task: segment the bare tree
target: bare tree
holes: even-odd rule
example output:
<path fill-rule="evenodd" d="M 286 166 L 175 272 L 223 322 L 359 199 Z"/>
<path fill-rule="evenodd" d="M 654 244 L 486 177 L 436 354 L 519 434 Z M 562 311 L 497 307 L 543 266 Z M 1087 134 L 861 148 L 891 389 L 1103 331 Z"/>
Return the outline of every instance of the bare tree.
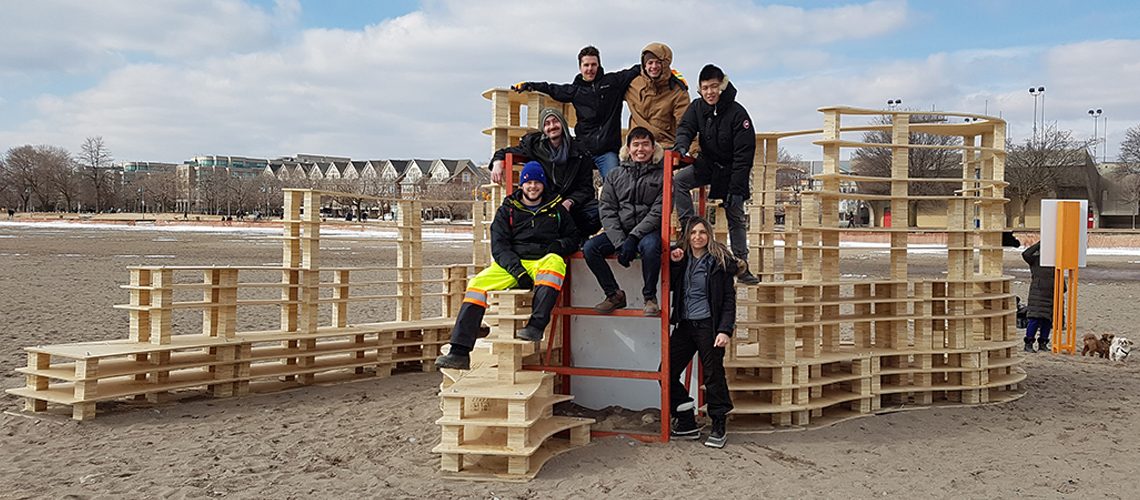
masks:
<path fill-rule="evenodd" d="M 31 211 L 30 202 L 33 195 L 38 195 L 47 189 L 42 172 L 38 167 L 39 161 L 39 155 L 35 146 L 25 145 L 7 150 L 5 160 L 10 184 L 18 199 L 24 211 Z"/>
<path fill-rule="evenodd" d="M 45 185 L 45 198 L 52 199 L 51 203 L 57 210 L 70 211 L 77 208 L 76 203 L 79 193 L 79 185 L 75 172 L 75 164 L 70 154 L 66 149 L 55 146 L 42 145 L 36 147 L 40 167 Z M 56 200 L 61 200 L 63 207 L 57 206 Z"/>
<path fill-rule="evenodd" d="M 477 198 L 478 183 L 474 182 L 463 183 L 459 182 L 444 182 L 442 183 L 427 183 L 425 190 L 424 205 L 430 208 L 436 213 L 446 213 L 449 219 L 464 218 L 469 217 L 472 202 Z"/>
<path fill-rule="evenodd" d="M 911 148 L 908 152 L 908 177 L 912 179 L 933 178 L 952 178 L 961 177 L 961 152 L 953 149 L 921 148 Z M 856 150 L 852 158 L 852 170 L 859 175 L 882 177 L 889 180 L 892 173 L 892 148 L 864 147 Z M 960 186 L 952 183 L 912 181 L 908 183 L 908 196 L 951 196 Z M 910 131 L 908 138 L 909 144 L 944 146 L 960 145 L 962 140 L 960 136 L 942 135 Z M 859 192 L 870 194 L 890 194 L 890 184 L 886 182 L 861 182 L 857 183 Z M 891 144 L 892 133 L 888 130 L 866 132 L 863 136 L 863 143 Z M 909 124 L 945 122 L 945 117 L 938 115 L 909 114 Z M 910 199 L 908 203 L 908 226 L 916 226 L 920 200 Z M 892 116 L 882 116 L 871 122 L 876 125 L 892 125 Z"/>
<path fill-rule="evenodd" d="M 197 183 L 196 182 L 198 209 L 206 213 L 213 214 L 218 214 L 223 203 L 224 203 L 226 186 L 229 176 L 226 168 L 222 168 L 215 167 L 211 168 L 198 168 Z"/>
<path fill-rule="evenodd" d="M 16 198 L 14 195 L 12 188 L 12 178 L 5 158 L 0 158 L 0 204 L 7 208 L 11 208 Z"/>
<path fill-rule="evenodd" d="M 1126 132 L 1125 138 L 1120 147 L 1120 152 L 1118 161 L 1131 171 L 1140 173 L 1140 125 L 1129 128 Z"/>
<path fill-rule="evenodd" d="M 110 181 L 109 169 L 112 165 L 113 159 L 110 152 L 106 147 L 101 136 L 87 137 L 81 148 L 79 160 L 84 169 L 84 175 L 87 179 L 91 188 L 96 213 L 102 210 L 105 203 L 114 197 L 113 188 Z"/>
<path fill-rule="evenodd" d="M 155 212 L 166 211 L 174 207 L 178 199 L 182 197 L 181 182 L 176 172 L 155 172 L 145 176 L 137 183 L 144 191 L 147 200 L 149 200 Z"/>
<path fill-rule="evenodd" d="M 1073 138 L 1072 132 L 1067 130 L 1058 130 L 1055 124 L 1045 126 L 1036 140 L 1029 138 L 1020 143 L 1010 142 L 1007 146 L 1008 153 L 1005 168 L 1005 180 L 1010 183 L 1005 190 L 1006 196 L 1018 198 L 1018 227 L 1024 227 L 1026 207 L 1031 198 L 1055 194 L 1060 177 L 1059 167 L 1082 162 L 1095 139 L 1078 140 Z"/>

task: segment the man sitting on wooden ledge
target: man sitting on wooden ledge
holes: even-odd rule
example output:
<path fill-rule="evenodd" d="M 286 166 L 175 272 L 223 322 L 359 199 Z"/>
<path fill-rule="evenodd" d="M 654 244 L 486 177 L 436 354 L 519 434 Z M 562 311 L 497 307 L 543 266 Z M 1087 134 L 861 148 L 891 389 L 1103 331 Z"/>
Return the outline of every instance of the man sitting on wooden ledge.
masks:
<path fill-rule="evenodd" d="M 527 325 L 516 334 L 521 339 L 537 342 L 542 339 L 561 289 L 566 270 L 565 257 L 577 251 L 577 230 L 559 194 L 545 191 L 546 179 L 542 165 L 533 161 L 526 164 L 521 172 L 519 189 L 505 198 L 497 211 L 491 227 L 491 246 L 494 263 L 471 279 L 452 331 L 449 353 L 436 359 L 435 367 L 469 370 L 470 358 L 487 305 L 487 291 L 514 288 L 533 288 L 532 313 Z"/>

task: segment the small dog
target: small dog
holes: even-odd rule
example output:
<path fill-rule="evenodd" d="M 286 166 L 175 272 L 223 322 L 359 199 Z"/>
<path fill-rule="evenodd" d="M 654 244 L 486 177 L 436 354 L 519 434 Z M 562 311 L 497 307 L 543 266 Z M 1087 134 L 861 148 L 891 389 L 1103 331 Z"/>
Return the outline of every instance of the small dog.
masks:
<path fill-rule="evenodd" d="M 1083 356 L 1087 355 L 1091 356 L 1095 356 L 1101 344 L 1094 334 L 1086 334 L 1083 338 L 1083 347 L 1081 355 Z"/>
<path fill-rule="evenodd" d="M 1102 358 L 1109 358 L 1110 348 L 1116 335 L 1112 334 L 1102 334 L 1097 351 L 1097 355 Z"/>
<path fill-rule="evenodd" d="M 1122 337 L 1113 339 L 1109 352 L 1111 361 L 1117 361 L 1124 362 L 1129 355 L 1133 342 L 1125 337 Z"/>

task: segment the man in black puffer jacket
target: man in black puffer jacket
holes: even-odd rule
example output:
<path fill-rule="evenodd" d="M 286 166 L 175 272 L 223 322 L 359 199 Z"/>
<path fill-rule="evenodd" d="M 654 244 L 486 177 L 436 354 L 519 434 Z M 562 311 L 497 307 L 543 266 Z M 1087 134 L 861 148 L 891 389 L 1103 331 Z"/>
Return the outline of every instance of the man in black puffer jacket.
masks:
<path fill-rule="evenodd" d="M 546 190 L 561 196 L 563 205 L 570 213 L 580 234 L 579 243 L 595 233 L 601 228 L 593 179 L 593 161 L 577 140 L 571 137 L 562 114 L 556 108 L 545 108 L 541 113 L 539 122 L 544 131 L 531 133 L 522 137 L 519 145 L 500 149 L 492 156 L 492 181 L 498 183 L 506 182 L 503 161 L 507 153 L 525 156 L 541 165 L 548 181 Z"/>
<path fill-rule="evenodd" d="M 450 352 L 436 359 L 435 364 L 438 368 L 469 369 L 471 353 L 487 306 L 487 291 L 513 288 L 534 289 L 531 316 L 526 326 L 515 334 L 521 339 L 536 342 L 542 339 L 561 289 L 566 272 L 565 257 L 577 251 L 576 234 L 572 219 L 560 203 L 562 198 L 556 193 L 545 191 L 546 178 L 538 162 L 528 162 L 521 173 L 519 189 L 504 199 L 493 220 L 491 230 L 491 244 L 494 264 L 483 270 L 470 280 L 451 335 Z"/>
<path fill-rule="evenodd" d="M 600 64 L 600 54 L 597 48 L 588 45 L 578 53 L 580 72 L 571 84 L 553 84 L 545 82 L 523 82 L 512 87 L 519 92 L 532 90 L 544 93 L 561 102 L 573 103 L 577 117 L 575 133 L 593 159 L 603 179 L 619 164 L 618 152 L 621 147 L 621 115 L 624 96 L 630 84 L 641 71 L 640 64 L 614 73 L 605 73 Z"/>
<path fill-rule="evenodd" d="M 701 96 L 690 104 L 679 125 L 673 150 L 687 155 L 687 146 L 699 132 L 700 154 L 692 165 L 679 170 L 674 177 L 674 205 L 682 227 L 695 212 L 690 191 L 701 186 L 710 185 L 708 199 L 722 199 L 728 224 L 732 252 L 738 259 L 747 262 L 748 254 L 744 201 L 750 198 L 750 177 L 756 146 L 755 133 L 747 111 L 736 100 L 737 91 L 717 66 L 709 64 L 699 74 L 699 91 Z M 738 278 L 739 283 L 754 284 L 760 281 L 749 272 Z"/>
<path fill-rule="evenodd" d="M 584 258 L 606 295 L 605 300 L 594 307 L 595 312 L 607 314 L 626 306 L 626 295 L 620 288 L 606 259 L 610 255 L 617 254 L 619 264 L 627 268 L 634 258 L 640 254 L 643 279 L 644 316 L 656 316 L 661 312 L 657 299 L 657 288 L 661 267 L 661 252 L 662 246 L 661 227 L 663 196 L 663 150 L 655 143 L 653 134 L 645 127 L 635 127 L 627 136 L 627 150 L 622 151 L 622 163 L 607 177 L 601 194 L 600 213 L 605 232 L 588 240 L 582 250 Z"/>

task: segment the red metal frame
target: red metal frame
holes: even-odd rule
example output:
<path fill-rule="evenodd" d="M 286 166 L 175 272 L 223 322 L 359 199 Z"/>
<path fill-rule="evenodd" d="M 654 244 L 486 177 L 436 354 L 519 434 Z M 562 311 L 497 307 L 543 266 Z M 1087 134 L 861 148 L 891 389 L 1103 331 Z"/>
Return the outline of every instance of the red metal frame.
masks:
<path fill-rule="evenodd" d="M 659 434 L 619 433 L 647 442 L 669 442 L 671 413 L 669 376 L 670 370 L 669 347 L 671 294 L 670 289 L 669 256 L 671 236 L 671 221 L 673 206 L 673 168 L 681 162 L 681 155 L 672 151 L 666 151 L 664 161 L 663 199 L 661 232 L 662 244 L 662 270 L 660 276 L 661 296 L 659 300 L 661 308 L 661 357 L 660 368 L 656 371 L 623 370 L 574 367 L 570 355 L 571 350 L 570 319 L 574 315 L 589 316 L 600 315 L 589 308 L 570 307 L 571 273 L 566 273 L 558 307 L 553 312 L 555 319 L 562 322 L 562 366 L 550 365 L 551 353 L 550 344 L 554 338 L 548 338 L 544 365 L 527 365 L 524 369 L 556 373 L 562 377 L 562 392 L 570 393 L 570 375 L 652 380 L 659 381 L 661 389 L 661 430 Z M 513 190 L 513 164 L 527 160 L 522 155 L 507 154 L 504 160 L 505 183 L 509 195 Z M 642 317 L 641 310 L 620 310 L 610 314 L 618 316 Z M 592 436 L 611 436 L 619 432 L 591 431 Z M 700 205 L 703 212 L 705 203 L 704 188 L 701 188 Z M 578 252 L 567 258 L 581 258 L 582 254 Z"/>

